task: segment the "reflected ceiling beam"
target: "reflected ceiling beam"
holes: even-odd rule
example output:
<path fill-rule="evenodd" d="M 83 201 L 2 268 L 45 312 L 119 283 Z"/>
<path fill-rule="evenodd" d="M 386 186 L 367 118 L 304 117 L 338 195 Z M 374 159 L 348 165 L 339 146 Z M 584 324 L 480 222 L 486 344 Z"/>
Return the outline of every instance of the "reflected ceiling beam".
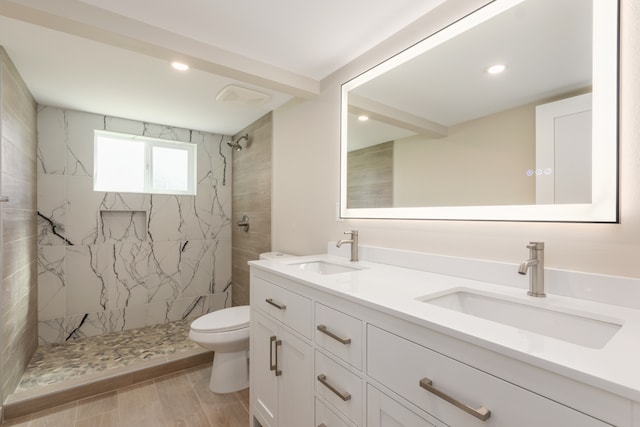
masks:
<path fill-rule="evenodd" d="M 58 0 L 54 2 L 47 0 L 0 0 L 0 15 L 128 50 L 167 61 L 181 61 L 193 68 L 298 97 L 309 98 L 320 93 L 319 81 L 195 40 L 157 27 L 74 0 Z"/>
<path fill-rule="evenodd" d="M 433 138 L 440 138 L 448 136 L 448 127 L 404 111 L 396 109 L 392 107 L 364 97 L 350 93 L 348 96 L 349 112 L 359 115 L 367 115 L 370 119 L 375 120 L 409 130 Z"/>

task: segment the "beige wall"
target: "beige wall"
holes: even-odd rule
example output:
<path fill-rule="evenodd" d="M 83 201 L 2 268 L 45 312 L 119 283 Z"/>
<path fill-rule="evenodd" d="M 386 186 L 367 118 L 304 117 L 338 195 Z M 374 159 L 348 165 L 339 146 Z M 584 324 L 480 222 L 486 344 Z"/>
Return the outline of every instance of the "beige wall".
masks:
<path fill-rule="evenodd" d="M 270 112 L 234 136 L 234 140 L 245 134 L 249 134 L 249 144 L 241 143 L 245 148 L 241 151 L 233 151 L 232 220 L 232 306 L 249 304 L 249 272 L 248 261 L 258 259 L 260 253 L 271 251 L 271 222 L 272 126 L 273 118 Z M 247 233 L 236 225 L 243 215 L 248 215 L 250 219 L 250 227 Z"/>
<path fill-rule="evenodd" d="M 535 176 L 527 176 L 526 171 L 535 168 L 535 105 L 532 104 L 483 117 L 450 127 L 446 138 L 428 139 L 423 136 L 408 137 L 395 141 L 394 152 L 394 207 L 433 206 L 462 206 L 535 204 Z"/>
<path fill-rule="evenodd" d="M 546 241 L 546 262 L 549 267 L 634 277 L 640 277 L 640 155 L 640 50 L 636 49 L 640 41 L 640 1 L 622 0 L 621 26 L 620 195 L 621 224 L 583 224 L 504 222 L 363 220 L 336 221 L 336 204 L 339 199 L 339 94 L 340 84 L 450 21 L 453 15 L 461 16 L 484 2 L 479 0 L 463 2 L 447 2 L 433 14 L 420 19 L 401 33 L 323 82 L 323 92 L 317 99 L 293 102 L 275 111 L 274 118 L 273 249 L 299 254 L 322 253 L 326 251 L 326 241 L 340 239 L 344 230 L 355 228 L 360 230 L 360 242 L 364 244 L 518 263 L 528 254 L 525 245 L 529 240 Z"/>
<path fill-rule="evenodd" d="M 0 205 L 0 213 L 2 232 L 2 290 L 0 294 L 1 308 L 1 357 L 0 378 L 2 382 L 1 402 L 14 391 L 37 346 L 36 200 L 36 104 L 6 52 L 0 46 L 0 135 L 2 139 L 0 152 L 1 162 L 0 194 L 9 197 L 10 201 Z"/>

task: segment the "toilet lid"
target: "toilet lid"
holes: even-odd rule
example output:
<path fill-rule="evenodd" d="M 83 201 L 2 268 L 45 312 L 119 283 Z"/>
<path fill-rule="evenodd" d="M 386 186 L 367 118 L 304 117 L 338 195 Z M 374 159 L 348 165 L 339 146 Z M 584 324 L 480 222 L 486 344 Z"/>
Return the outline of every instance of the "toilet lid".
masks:
<path fill-rule="evenodd" d="M 243 305 L 219 310 L 209 313 L 198 318 L 191 323 L 191 329 L 198 332 L 222 332 L 235 330 L 245 328 L 249 326 L 250 316 L 250 307 L 247 305 Z"/>

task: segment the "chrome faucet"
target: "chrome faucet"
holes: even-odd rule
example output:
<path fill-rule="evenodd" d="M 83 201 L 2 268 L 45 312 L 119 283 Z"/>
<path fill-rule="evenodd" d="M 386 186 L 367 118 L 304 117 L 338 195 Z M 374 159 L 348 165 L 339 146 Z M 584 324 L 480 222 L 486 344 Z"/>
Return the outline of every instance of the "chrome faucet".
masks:
<path fill-rule="evenodd" d="M 522 275 L 526 274 L 528 269 L 531 268 L 531 271 L 529 281 L 529 288 L 528 295 L 535 297 L 545 297 L 546 295 L 544 291 L 544 242 L 531 242 L 527 247 L 530 251 L 529 259 L 521 263 L 518 269 L 518 273 Z"/>
<path fill-rule="evenodd" d="M 346 240 L 340 240 L 336 243 L 336 247 L 340 248 L 342 244 L 347 243 L 351 244 L 351 255 L 350 262 L 358 262 L 358 230 L 345 231 L 344 234 L 351 236 L 351 239 Z"/>

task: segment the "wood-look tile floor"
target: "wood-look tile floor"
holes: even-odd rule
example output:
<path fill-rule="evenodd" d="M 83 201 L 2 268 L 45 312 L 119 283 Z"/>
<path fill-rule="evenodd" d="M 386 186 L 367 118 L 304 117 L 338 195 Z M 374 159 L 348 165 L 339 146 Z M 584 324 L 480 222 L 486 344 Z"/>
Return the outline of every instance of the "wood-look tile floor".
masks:
<path fill-rule="evenodd" d="M 247 427 L 249 423 L 249 389 L 236 393 L 222 395 L 211 392 L 208 388 L 211 369 L 211 364 L 206 364 L 93 397 L 80 400 L 3 423 L 2 426 L 25 427 L 150 427 Z"/>

